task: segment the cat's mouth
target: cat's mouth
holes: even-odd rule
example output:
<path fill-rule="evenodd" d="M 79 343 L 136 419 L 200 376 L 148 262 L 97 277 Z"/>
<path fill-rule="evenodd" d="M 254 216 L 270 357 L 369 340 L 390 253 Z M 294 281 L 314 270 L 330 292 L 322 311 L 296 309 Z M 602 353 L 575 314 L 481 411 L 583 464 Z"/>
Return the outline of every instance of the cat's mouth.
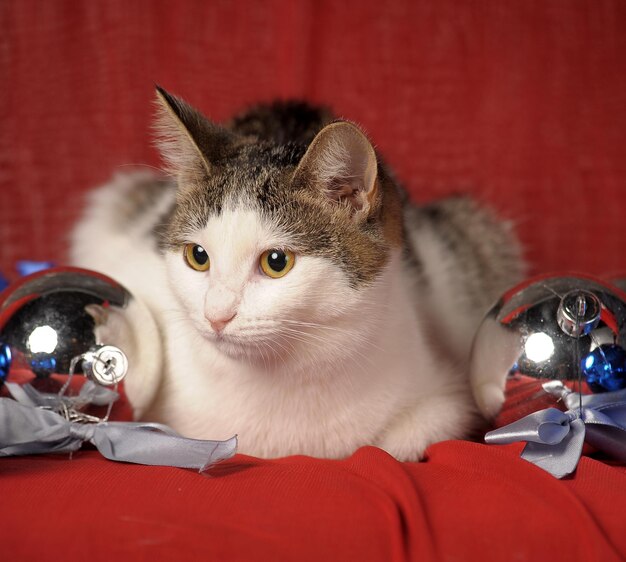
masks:
<path fill-rule="evenodd" d="M 196 326 L 198 331 L 209 344 L 223 354 L 231 358 L 266 366 L 286 365 L 314 359 L 326 353 L 331 349 L 335 350 L 340 349 L 355 338 L 362 339 L 362 335 L 338 326 L 330 326 L 314 322 L 291 319 L 267 319 L 255 318 L 254 321 L 239 319 L 239 326 L 227 326 L 225 330 L 217 332 L 199 322 Z"/>
<path fill-rule="evenodd" d="M 263 340 L 257 341 L 243 341 L 224 335 L 214 340 L 213 344 L 220 352 L 233 359 L 244 361 L 250 363 L 263 365 L 267 367 L 275 366 L 276 364 L 285 362 L 286 357 L 282 354 L 274 347 Z"/>
<path fill-rule="evenodd" d="M 239 360 L 245 360 L 249 362 L 258 362 L 266 364 L 273 363 L 278 360 L 285 360 L 281 357 L 280 348 L 272 339 L 260 334 L 254 335 L 246 335 L 226 333 L 222 332 L 218 333 L 206 330 L 201 330 L 202 336 L 219 351 L 228 357 Z"/>

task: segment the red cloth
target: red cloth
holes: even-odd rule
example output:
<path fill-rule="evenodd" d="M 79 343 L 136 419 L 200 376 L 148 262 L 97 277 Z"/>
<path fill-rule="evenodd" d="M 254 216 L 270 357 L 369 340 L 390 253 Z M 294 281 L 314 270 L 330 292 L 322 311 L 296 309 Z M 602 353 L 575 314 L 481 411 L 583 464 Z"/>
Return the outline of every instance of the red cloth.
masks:
<path fill-rule="evenodd" d="M 518 457 L 519 446 L 498 447 L 451 440 L 431 447 L 425 463 L 399 463 L 379 449 L 367 447 L 342 462 L 295 457 L 267 461 L 240 456 L 213 470 L 212 478 L 187 470 L 120 464 L 104 460 L 95 452 L 79 452 L 72 459 L 41 457 L 0 459 L 2 518 L 0 542 L 5 560 L 63 559 L 68 560 L 325 560 L 394 561 L 479 560 L 483 562 L 511 560 L 619 561 L 626 553 L 624 510 L 626 503 L 626 470 L 583 457 L 575 478 L 561 482 Z"/>
<path fill-rule="evenodd" d="M 224 119 L 250 101 L 293 95 L 332 105 L 340 115 L 361 123 L 415 198 L 421 201 L 458 191 L 469 191 L 517 223 L 534 271 L 582 270 L 597 276 L 626 270 L 626 72 L 626 3 L 619 0 L 435 1 L 355 1 L 183 2 L 110 0 L 101 2 L 6 0 L 0 6 L 0 272 L 9 273 L 16 259 L 63 259 L 68 227 L 79 211 L 82 193 L 124 164 L 159 163 L 148 139 L 154 81 L 191 101 L 215 119 Z M 220 475 L 208 478 L 189 471 L 118 464 L 104 460 L 95 452 L 79 452 L 74 459 L 37 457 L 0 459 L 0 546 L 3 559 L 128 560 L 158 559 L 323 560 L 618 560 L 626 556 L 624 469 L 584 457 L 575 477 L 561 482 L 517 457 L 521 446 L 498 447 L 447 441 L 431 448 L 424 464 L 398 463 L 379 450 L 366 447 L 342 462 L 297 457 L 268 461 L 239 457 L 215 471 Z"/>

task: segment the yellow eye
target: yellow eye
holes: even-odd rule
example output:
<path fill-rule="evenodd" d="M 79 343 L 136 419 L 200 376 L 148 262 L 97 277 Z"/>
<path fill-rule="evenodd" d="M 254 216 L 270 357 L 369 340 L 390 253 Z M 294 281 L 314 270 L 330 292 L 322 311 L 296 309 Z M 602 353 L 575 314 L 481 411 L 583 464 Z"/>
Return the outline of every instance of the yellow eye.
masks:
<path fill-rule="evenodd" d="M 184 248 L 184 254 L 186 262 L 192 269 L 203 272 L 208 270 L 210 266 L 210 262 L 209 257 L 206 251 L 202 246 L 195 244 L 186 244 Z"/>
<path fill-rule="evenodd" d="M 262 254 L 260 260 L 260 266 L 263 272 L 268 276 L 272 278 L 280 278 L 286 275 L 293 267 L 295 263 L 295 256 L 293 252 L 274 249 L 270 249 Z"/>

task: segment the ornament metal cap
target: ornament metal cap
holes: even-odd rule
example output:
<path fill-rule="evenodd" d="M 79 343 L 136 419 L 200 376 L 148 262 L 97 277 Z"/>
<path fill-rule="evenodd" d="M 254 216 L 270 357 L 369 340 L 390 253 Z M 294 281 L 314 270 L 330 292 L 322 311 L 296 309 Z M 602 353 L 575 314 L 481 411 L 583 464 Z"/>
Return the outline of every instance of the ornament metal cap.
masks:
<path fill-rule="evenodd" d="M 106 386 L 112 386 L 122 381 L 126 375 L 128 368 L 128 359 L 121 349 L 111 345 L 98 345 L 93 347 L 83 355 L 83 359 L 82 368 L 84 373 L 88 378 L 101 385 Z"/>
<path fill-rule="evenodd" d="M 583 290 L 574 290 L 564 295 L 559 304 L 557 312 L 557 321 L 559 326 L 563 332 L 572 337 L 577 338 L 588 334 L 596 328 L 600 322 L 601 306 L 599 299 L 593 293 Z"/>

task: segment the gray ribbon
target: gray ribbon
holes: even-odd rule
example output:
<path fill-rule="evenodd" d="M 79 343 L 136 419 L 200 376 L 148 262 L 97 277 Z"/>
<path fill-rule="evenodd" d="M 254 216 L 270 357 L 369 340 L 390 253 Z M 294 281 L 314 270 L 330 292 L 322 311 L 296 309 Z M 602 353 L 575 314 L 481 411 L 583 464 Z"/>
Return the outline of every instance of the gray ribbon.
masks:
<path fill-rule="evenodd" d="M 584 441 L 626 463 L 626 390 L 588 395 L 581 395 L 570 390 L 558 380 L 543 384 L 545 391 L 562 400 L 569 409 L 565 412 L 552 408 L 538 411 L 499 429 L 487 433 L 484 440 L 488 443 L 501 444 L 523 441 L 527 442 L 521 457 L 551 473 L 554 477 L 561 478 L 574 472 L 581 456 Z"/>
<path fill-rule="evenodd" d="M 51 410 L 35 406 L 40 401 L 48 402 L 48 396 L 38 392 L 33 388 L 31 393 L 28 385 L 15 385 L 10 390 L 19 402 L 9 398 L 0 398 L 0 457 L 31 454 L 72 452 L 78 450 L 87 441 L 95 445 L 101 454 L 110 460 L 149 465 L 157 465 L 197 469 L 202 472 L 217 462 L 231 457 L 237 452 L 237 436 L 224 441 L 200 440 L 184 438 L 165 425 L 153 423 L 125 422 L 84 423 L 71 421 Z"/>

